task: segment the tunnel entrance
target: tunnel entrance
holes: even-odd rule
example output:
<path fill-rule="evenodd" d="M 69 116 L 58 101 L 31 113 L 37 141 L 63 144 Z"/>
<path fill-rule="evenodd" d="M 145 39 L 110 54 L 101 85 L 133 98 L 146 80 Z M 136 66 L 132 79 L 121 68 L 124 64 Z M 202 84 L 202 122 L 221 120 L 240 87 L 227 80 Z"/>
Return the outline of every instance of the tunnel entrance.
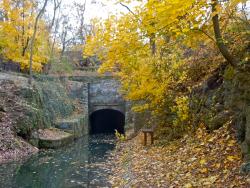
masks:
<path fill-rule="evenodd" d="M 124 134 L 125 116 L 122 112 L 116 110 L 110 109 L 101 109 L 103 110 L 98 110 L 92 113 L 89 118 L 90 120 L 90 125 L 91 131 L 90 129 L 90 134 L 107 133 L 114 133 L 115 131 L 115 129 L 120 133 Z"/>

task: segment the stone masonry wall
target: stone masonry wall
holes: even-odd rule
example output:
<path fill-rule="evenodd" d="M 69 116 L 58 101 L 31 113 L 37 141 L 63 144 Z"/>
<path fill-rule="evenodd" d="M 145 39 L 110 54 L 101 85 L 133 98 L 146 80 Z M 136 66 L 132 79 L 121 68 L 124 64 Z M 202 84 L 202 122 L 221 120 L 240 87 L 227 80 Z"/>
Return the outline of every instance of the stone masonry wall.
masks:
<path fill-rule="evenodd" d="M 120 82 L 114 78 L 109 76 L 83 77 L 77 76 L 79 77 L 71 77 L 68 82 L 68 87 L 70 91 L 70 95 L 74 98 L 79 98 L 82 106 L 83 106 L 85 119 L 86 119 L 86 124 L 88 127 L 88 118 L 91 113 L 98 110 L 105 109 L 110 109 L 117 110 L 121 112 L 125 115 L 125 130 L 134 129 L 134 118 L 130 103 L 124 100 L 122 96 L 119 92 L 120 88 Z"/>

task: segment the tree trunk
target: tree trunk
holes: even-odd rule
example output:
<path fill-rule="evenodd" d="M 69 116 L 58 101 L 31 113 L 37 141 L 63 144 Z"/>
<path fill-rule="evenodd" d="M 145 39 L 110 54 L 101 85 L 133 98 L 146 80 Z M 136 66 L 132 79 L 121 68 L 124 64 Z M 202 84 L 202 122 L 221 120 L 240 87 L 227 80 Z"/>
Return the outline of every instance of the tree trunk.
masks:
<path fill-rule="evenodd" d="M 23 45 L 22 56 L 25 56 L 25 54 L 29 44 L 29 36 L 26 41 L 26 43 L 24 47 Z"/>
<path fill-rule="evenodd" d="M 234 68 L 238 63 L 237 59 L 231 54 L 230 53 L 228 49 L 223 40 L 221 33 L 219 21 L 219 16 L 217 12 L 212 18 L 213 23 L 213 27 L 216 40 L 217 45 L 220 51 L 223 56 L 227 61 L 230 65 L 231 64 Z M 218 4 L 218 0 L 212 0 L 212 13 L 214 13 L 216 12 L 216 8 Z"/>
<path fill-rule="evenodd" d="M 45 0 L 44 3 L 44 4 L 42 8 L 38 14 L 35 20 L 34 30 L 31 40 L 30 56 L 29 71 L 29 78 L 28 82 L 31 86 L 32 82 L 33 73 L 32 69 L 33 53 L 34 44 L 37 31 L 38 22 L 43 13 L 44 12 L 47 5 L 48 0 Z"/>
<path fill-rule="evenodd" d="M 60 63 L 62 63 L 65 50 L 66 47 L 64 43 L 63 45 L 60 57 Z"/>
<path fill-rule="evenodd" d="M 155 38 L 155 34 L 151 34 L 150 39 L 151 55 L 152 53 L 153 57 L 156 53 L 156 45 Z"/>

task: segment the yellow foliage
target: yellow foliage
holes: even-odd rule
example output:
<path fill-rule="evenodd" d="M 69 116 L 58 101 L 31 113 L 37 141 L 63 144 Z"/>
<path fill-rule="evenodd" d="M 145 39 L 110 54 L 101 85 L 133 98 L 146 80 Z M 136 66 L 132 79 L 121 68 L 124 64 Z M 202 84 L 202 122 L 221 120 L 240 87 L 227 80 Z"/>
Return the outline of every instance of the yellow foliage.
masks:
<path fill-rule="evenodd" d="M 176 98 L 176 105 L 172 107 L 172 112 L 175 112 L 177 116 L 173 123 L 175 124 L 173 125 L 177 125 L 181 124 L 187 120 L 188 120 L 189 114 L 189 109 L 188 104 L 189 106 L 189 100 L 187 96 L 184 96 Z"/>
<path fill-rule="evenodd" d="M 233 79 L 234 75 L 235 77 L 235 71 L 233 67 L 231 66 L 227 67 L 227 68 L 224 73 L 224 77 L 226 80 L 230 80 Z"/>
<path fill-rule="evenodd" d="M 11 60 L 20 64 L 23 70 L 29 68 L 29 61 L 30 41 L 33 33 L 34 23 L 36 15 L 34 11 L 35 5 L 35 1 L 25 0 L 21 2 L 23 3 L 17 4 L 13 1 L 9 0 L 4 0 L 0 2 L 0 7 L 2 10 L 4 15 L 4 19 L 0 21 L 0 52 L 1 56 L 8 60 Z M 46 64 L 48 60 L 48 48 L 49 34 L 46 28 L 46 25 L 44 21 L 40 21 L 38 27 L 38 32 L 35 43 L 34 50 L 33 67 L 34 71 L 38 72 L 42 71 L 43 64 Z"/>
<path fill-rule="evenodd" d="M 209 13 L 212 4 L 205 0 L 198 1 L 194 0 L 187 1 L 177 0 L 165 0 L 161 1 L 149 0 L 146 2 L 142 2 L 142 5 L 133 9 L 133 13 L 130 12 L 119 17 L 111 16 L 106 20 L 102 21 L 95 20 L 93 23 L 94 27 L 94 35 L 88 37 L 86 46 L 83 53 L 86 55 L 97 55 L 102 63 L 99 73 L 111 72 L 121 80 L 122 86 L 121 91 L 127 100 L 133 101 L 133 109 L 138 112 L 149 111 L 155 116 L 162 117 L 163 121 L 166 114 L 174 114 L 173 124 L 177 126 L 181 124 L 186 124 L 189 117 L 189 107 L 188 88 L 183 88 L 189 81 L 188 68 L 189 64 L 187 55 L 184 55 L 186 50 L 190 48 L 194 50 L 200 48 L 201 41 L 205 45 L 210 38 L 206 36 L 212 31 L 211 22 L 211 12 Z M 243 1 L 236 0 L 232 2 L 217 8 L 217 12 L 221 13 L 226 12 L 226 9 L 233 4 L 235 5 Z M 156 47 L 156 53 L 152 54 L 153 42 Z M 119 2 L 130 3 L 127 1 L 121 1 Z"/>
<path fill-rule="evenodd" d="M 125 135 L 120 133 L 116 130 L 115 129 L 115 134 L 116 138 L 120 141 L 125 141 L 126 140 L 126 136 Z"/>

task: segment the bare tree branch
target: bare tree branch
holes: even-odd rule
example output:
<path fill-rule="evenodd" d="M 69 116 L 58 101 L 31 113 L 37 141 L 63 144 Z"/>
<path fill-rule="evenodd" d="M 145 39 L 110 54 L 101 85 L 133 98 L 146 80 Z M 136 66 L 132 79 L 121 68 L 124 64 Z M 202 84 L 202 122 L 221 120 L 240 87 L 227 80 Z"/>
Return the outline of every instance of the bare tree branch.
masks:
<path fill-rule="evenodd" d="M 135 16 L 137 17 L 137 15 L 126 5 L 121 2 L 119 4 L 126 8 L 127 10 Z"/>
<path fill-rule="evenodd" d="M 53 0 L 54 3 L 53 14 L 52 20 L 49 27 L 49 31 L 51 31 L 55 23 L 56 15 L 57 10 L 60 8 L 62 1 L 63 0 Z"/>

